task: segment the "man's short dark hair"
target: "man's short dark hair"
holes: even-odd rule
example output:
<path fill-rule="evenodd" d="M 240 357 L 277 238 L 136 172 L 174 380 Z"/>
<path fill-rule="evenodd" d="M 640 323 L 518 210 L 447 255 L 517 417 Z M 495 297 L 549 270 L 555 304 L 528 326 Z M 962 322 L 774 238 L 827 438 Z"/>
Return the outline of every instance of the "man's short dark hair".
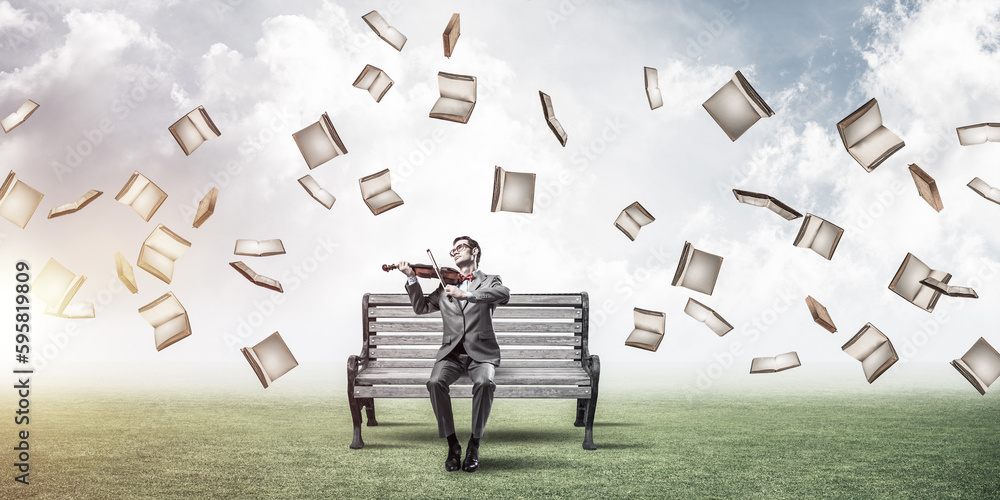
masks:
<path fill-rule="evenodd" d="M 470 247 L 470 253 L 472 249 L 479 249 L 479 251 L 475 257 L 475 263 L 478 268 L 482 254 L 482 250 L 477 241 L 468 236 L 459 236 L 452 241 L 454 246 L 458 241 L 463 240 L 467 241 Z"/>

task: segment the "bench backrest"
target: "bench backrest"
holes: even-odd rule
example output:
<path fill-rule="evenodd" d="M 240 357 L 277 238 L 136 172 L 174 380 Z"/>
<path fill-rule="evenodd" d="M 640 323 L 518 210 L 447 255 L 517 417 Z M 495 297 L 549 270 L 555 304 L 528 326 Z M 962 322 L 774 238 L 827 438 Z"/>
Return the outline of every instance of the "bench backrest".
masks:
<path fill-rule="evenodd" d="M 566 294 L 511 294 L 509 304 L 498 306 L 493 316 L 493 324 L 501 350 L 501 366 L 518 367 L 580 367 L 582 357 L 588 356 L 589 300 L 586 292 Z M 406 294 L 369 294 L 364 294 L 363 303 L 364 344 L 370 367 L 431 367 L 442 342 L 442 321 L 438 312 L 416 316 Z"/>

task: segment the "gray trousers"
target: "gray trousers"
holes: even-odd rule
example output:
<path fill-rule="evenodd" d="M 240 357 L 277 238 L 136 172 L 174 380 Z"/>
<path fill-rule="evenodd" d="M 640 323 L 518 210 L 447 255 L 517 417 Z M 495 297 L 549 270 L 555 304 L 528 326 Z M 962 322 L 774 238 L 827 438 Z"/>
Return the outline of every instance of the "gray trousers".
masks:
<path fill-rule="evenodd" d="M 481 438 L 490 413 L 496 387 L 494 382 L 495 366 L 490 363 L 481 363 L 473 360 L 466 354 L 448 356 L 434 364 L 427 386 L 433 410 L 438 423 L 439 437 L 443 438 L 455 433 L 455 427 L 450 394 L 450 386 L 464 374 L 468 373 L 473 383 L 472 418 L 472 435 L 476 438 Z"/>

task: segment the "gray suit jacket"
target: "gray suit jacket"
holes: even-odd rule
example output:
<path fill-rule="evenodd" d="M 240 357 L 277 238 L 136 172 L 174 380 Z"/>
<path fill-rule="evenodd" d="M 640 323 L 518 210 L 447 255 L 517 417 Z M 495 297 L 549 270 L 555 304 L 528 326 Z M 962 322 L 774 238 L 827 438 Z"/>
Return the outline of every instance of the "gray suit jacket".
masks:
<path fill-rule="evenodd" d="M 461 341 L 466 352 L 474 361 L 486 362 L 499 366 L 500 360 L 500 350 L 492 324 L 492 314 L 498 304 L 507 304 L 510 294 L 509 289 L 503 285 L 498 275 L 489 275 L 477 270 L 476 277 L 469 286 L 469 293 L 475 296 L 477 302 L 467 301 L 464 310 L 459 299 L 453 298 L 450 302 L 444 295 L 443 285 L 439 286 L 435 291 L 425 296 L 419 284 L 406 285 L 406 289 L 416 314 L 425 314 L 440 310 L 443 322 L 443 330 L 442 345 L 436 357 L 437 362 L 449 354 Z"/>

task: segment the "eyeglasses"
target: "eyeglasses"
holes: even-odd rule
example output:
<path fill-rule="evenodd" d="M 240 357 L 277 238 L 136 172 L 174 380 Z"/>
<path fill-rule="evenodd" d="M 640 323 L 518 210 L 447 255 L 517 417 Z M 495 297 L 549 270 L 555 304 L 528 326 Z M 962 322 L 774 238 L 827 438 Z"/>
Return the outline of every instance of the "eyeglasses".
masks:
<path fill-rule="evenodd" d="M 458 245 L 448 253 L 452 257 L 454 257 L 459 253 L 465 250 L 467 250 L 471 248 L 470 246 L 464 243 Z"/>

